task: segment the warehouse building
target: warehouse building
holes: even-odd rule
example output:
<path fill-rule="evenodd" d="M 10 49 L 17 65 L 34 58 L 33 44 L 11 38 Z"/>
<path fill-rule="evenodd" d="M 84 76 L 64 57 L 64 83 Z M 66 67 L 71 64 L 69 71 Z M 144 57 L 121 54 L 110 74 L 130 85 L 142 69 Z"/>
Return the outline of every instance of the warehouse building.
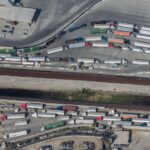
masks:
<path fill-rule="evenodd" d="M 30 8 L 19 7 L 13 6 L 11 2 L 8 0 L 0 0 L 0 19 L 3 19 L 13 21 L 23 22 L 28 23 L 32 23 L 36 12 L 36 9 Z"/>

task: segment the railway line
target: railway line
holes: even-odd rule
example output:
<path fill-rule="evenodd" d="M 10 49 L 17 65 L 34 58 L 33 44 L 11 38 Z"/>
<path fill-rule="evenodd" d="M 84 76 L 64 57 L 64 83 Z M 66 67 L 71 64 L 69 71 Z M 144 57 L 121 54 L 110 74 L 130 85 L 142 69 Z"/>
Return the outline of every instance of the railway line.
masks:
<path fill-rule="evenodd" d="M 16 69 L 0 68 L 0 75 L 14 76 L 25 77 L 42 78 L 56 79 L 73 80 L 93 81 L 98 82 L 104 82 L 115 83 L 128 84 L 145 85 L 150 85 L 150 78 L 133 77 L 119 76 L 110 75 L 100 74 L 81 73 L 77 73 L 63 72 L 45 71 L 39 70 L 34 70 Z"/>

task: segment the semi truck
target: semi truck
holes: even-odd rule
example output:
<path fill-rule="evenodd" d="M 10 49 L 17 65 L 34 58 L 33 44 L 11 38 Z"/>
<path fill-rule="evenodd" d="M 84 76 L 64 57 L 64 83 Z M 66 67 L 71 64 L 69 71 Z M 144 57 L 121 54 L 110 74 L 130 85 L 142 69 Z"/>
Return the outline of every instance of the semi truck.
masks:
<path fill-rule="evenodd" d="M 131 32 L 132 33 L 133 32 L 133 28 L 124 27 L 120 26 L 118 26 L 116 30 L 121 31 L 127 32 Z"/>
<path fill-rule="evenodd" d="M 122 36 L 129 37 L 131 36 L 131 32 L 122 31 L 114 30 L 112 31 L 114 35 L 118 36 Z"/>
<path fill-rule="evenodd" d="M 26 114 L 24 113 L 16 113 L 12 114 L 7 114 L 7 119 L 19 119 L 27 117 L 26 116 Z"/>
<path fill-rule="evenodd" d="M 85 37 L 85 41 L 98 41 L 102 40 L 102 37 L 100 36 L 87 36 L 89 37 Z"/>
<path fill-rule="evenodd" d="M 92 29 L 91 29 L 90 33 L 93 34 L 101 34 L 99 35 L 103 34 L 107 34 L 107 29 L 94 28 Z"/>
<path fill-rule="evenodd" d="M 150 35 L 150 31 L 148 30 L 140 30 L 139 33 L 145 35 Z"/>
<path fill-rule="evenodd" d="M 44 108 L 44 104 L 38 103 L 22 103 L 20 107 L 24 109 L 28 108 L 29 109 L 43 109 Z"/>
<path fill-rule="evenodd" d="M 93 47 L 97 47 L 108 48 L 109 47 L 109 43 L 107 42 L 92 42 Z"/>
<path fill-rule="evenodd" d="M 39 62 L 45 62 L 45 57 L 28 57 L 28 61 Z"/>
<path fill-rule="evenodd" d="M 41 130 L 42 131 L 53 129 L 65 126 L 65 121 L 59 121 L 55 123 L 48 124 L 42 127 Z"/>
<path fill-rule="evenodd" d="M 60 47 L 52 48 L 54 49 L 47 50 L 47 54 L 51 54 L 63 51 L 64 49 L 61 45 Z"/>
<path fill-rule="evenodd" d="M 85 47 L 85 42 L 80 42 L 78 43 L 73 43 L 68 45 L 69 49 L 80 48 Z"/>
<path fill-rule="evenodd" d="M 150 63 L 150 61 L 148 60 L 141 60 L 135 59 L 137 60 L 132 60 L 132 64 L 139 65 L 149 65 Z"/>
<path fill-rule="evenodd" d="M 149 43 L 139 42 L 134 42 L 134 46 L 146 48 L 150 48 L 150 44 Z"/>
<path fill-rule="evenodd" d="M 95 63 L 95 59 L 93 58 L 77 58 L 77 62 L 80 63 L 86 63 L 84 64 L 88 63 L 86 64 L 91 63 Z"/>
<path fill-rule="evenodd" d="M 108 38 L 108 42 L 112 43 L 125 44 L 124 39 L 114 38 Z"/>
<path fill-rule="evenodd" d="M 102 29 L 109 29 L 110 28 L 110 24 L 93 24 L 94 29 L 95 28 Z"/>
<path fill-rule="evenodd" d="M 28 135 L 29 131 L 30 130 L 24 130 L 22 131 L 21 131 L 10 133 L 5 134 L 3 138 L 5 139 L 10 138 L 16 138 L 17 137 L 24 136 Z"/>
<path fill-rule="evenodd" d="M 5 57 L 4 60 L 10 62 L 21 62 L 22 60 L 22 58 L 20 57 Z"/>
<path fill-rule="evenodd" d="M 135 37 L 138 38 L 143 39 L 150 40 L 150 36 L 148 35 L 138 34 L 137 33 Z"/>
<path fill-rule="evenodd" d="M 118 22 L 118 26 L 122 27 L 133 28 L 134 28 L 135 25 L 133 24 L 126 23 Z"/>

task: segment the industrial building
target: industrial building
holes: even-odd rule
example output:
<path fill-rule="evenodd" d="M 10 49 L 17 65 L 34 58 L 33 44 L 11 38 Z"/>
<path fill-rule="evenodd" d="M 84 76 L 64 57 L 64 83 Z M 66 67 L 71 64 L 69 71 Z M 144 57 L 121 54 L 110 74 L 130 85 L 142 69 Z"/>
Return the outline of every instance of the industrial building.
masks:
<path fill-rule="evenodd" d="M 23 22 L 28 23 L 32 23 L 34 15 L 35 15 L 36 11 L 36 9 L 31 8 L 27 8 L 15 6 L 11 5 L 13 4 L 8 0 L 0 0 L 0 19 L 3 19 L 13 21 Z"/>

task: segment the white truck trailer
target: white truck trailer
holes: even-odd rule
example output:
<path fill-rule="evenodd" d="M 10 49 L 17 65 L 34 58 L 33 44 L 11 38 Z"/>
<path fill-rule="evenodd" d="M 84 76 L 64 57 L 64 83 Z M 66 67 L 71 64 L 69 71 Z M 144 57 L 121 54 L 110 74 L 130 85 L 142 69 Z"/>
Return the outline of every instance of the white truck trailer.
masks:
<path fill-rule="evenodd" d="M 59 46 L 61 47 L 57 47 L 52 49 L 47 50 L 47 54 L 51 54 L 63 51 L 64 50 L 62 46 Z"/>
<path fill-rule="evenodd" d="M 137 60 L 132 60 L 132 64 L 139 65 L 149 65 L 150 63 L 150 61 L 148 60 L 139 60 L 135 59 Z"/>
<path fill-rule="evenodd" d="M 5 134 L 3 138 L 5 139 L 10 138 L 14 138 L 22 136 L 26 136 L 28 133 L 28 131 L 26 130 L 22 130 L 24 131 L 21 131 L 10 133 Z"/>

